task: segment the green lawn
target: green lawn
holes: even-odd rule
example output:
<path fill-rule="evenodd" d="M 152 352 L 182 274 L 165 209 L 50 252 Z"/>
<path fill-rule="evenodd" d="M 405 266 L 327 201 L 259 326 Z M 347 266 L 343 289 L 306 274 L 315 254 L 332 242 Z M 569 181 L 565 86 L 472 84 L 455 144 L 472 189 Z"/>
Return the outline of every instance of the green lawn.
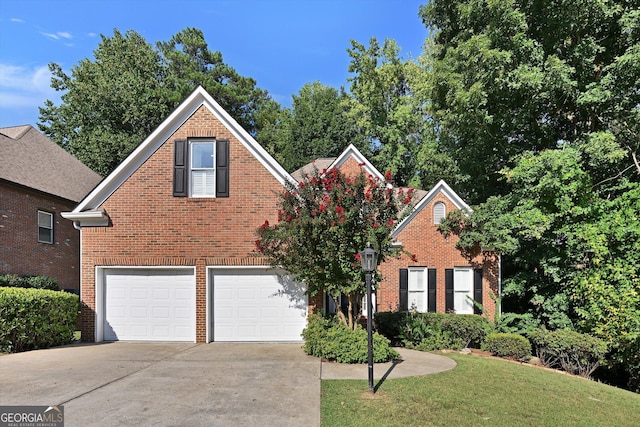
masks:
<path fill-rule="evenodd" d="M 382 383 L 374 398 L 367 393 L 367 380 L 322 380 L 322 397 L 321 408 L 322 426 L 555 426 L 640 426 L 640 395 L 584 379 L 506 361 L 458 354 L 447 354 L 459 364 L 454 370 L 429 376 L 387 380 Z"/>

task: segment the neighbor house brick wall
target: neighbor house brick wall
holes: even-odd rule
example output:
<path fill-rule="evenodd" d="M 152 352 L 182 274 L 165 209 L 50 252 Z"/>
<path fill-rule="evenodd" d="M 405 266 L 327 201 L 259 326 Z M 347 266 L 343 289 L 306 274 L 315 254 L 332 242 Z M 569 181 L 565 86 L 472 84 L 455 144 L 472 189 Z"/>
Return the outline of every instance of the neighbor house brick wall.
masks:
<path fill-rule="evenodd" d="M 267 220 L 275 224 L 277 217 L 277 193 L 282 192 L 283 186 L 205 107 L 201 107 L 100 206 L 109 214 L 111 224 L 107 227 L 86 227 L 82 229 L 82 298 L 83 302 L 82 323 L 83 340 L 93 340 L 95 328 L 95 288 L 94 275 L 96 266 L 144 265 L 187 265 L 196 267 L 196 340 L 203 343 L 206 339 L 206 265 L 267 265 L 266 260 L 256 257 L 254 240 L 258 239 L 254 231 Z M 173 174 L 174 140 L 206 137 L 229 140 L 229 174 L 230 194 L 229 198 L 190 198 L 173 196 Z"/>
<path fill-rule="evenodd" d="M 67 200 L 19 186 L 0 181 L 0 274 L 35 275 L 51 277 L 57 281 L 61 289 L 78 290 L 80 277 L 79 268 L 79 231 L 74 228 L 73 223 L 62 218 L 59 214 L 72 210 L 76 203 Z M 38 210 L 53 214 L 53 244 L 38 243 Z"/>

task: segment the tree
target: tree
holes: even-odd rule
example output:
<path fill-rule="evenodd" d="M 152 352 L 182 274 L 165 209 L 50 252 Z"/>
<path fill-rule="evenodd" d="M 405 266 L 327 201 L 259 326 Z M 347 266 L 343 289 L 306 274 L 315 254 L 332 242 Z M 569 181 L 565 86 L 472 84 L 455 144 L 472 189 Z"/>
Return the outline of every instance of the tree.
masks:
<path fill-rule="evenodd" d="M 434 0 L 421 8 L 421 16 L 432 31 L 422 63 L 428 76 L 427 84 L 433 120 L 441 149 L 454 158 L 462 176 L 474 181 L 463 194 L 477 205 L 469 218 L 449 216 L 442 231 L 460 233 L 460 249 L 467 250 L 477 244 L 497 249 L 503 254 L 504 302 L 506 308 L 531 313 L 548 328 L 572 327 L 607 339 L 611 349 L 610 359 L 623 364 L 628 375 L 637 379 L 640 365 L 637 356 L 638 296 L 640 289 L 636 242 L 638 238 L 635 224 L 640 214 L 637 195 L 640 172 L 638 151 L 640 147 L 640 16 L 635 2 L 590 0 L 547 2 L 529 0 L 489 1 L 460 0 L 454 1 Z"/>
<path fill-rule="evenodd" d="M 507 190 L 501 185 L 499 171 L 514 164 L 515 157 L 527 151 L 539 152 L 567 143 L 599 144 L 604 136 L 612 150 L 626 149 L 626 160 L 610 165 L 602 179 L 631 171 L 632 157 L 638 152 L 638 107 L 640 100 L 638 88 L 640 19 L 633 1 L 562 0 L 554 4 L 530 0 L 486 1 L 458 0 L 432 0 L 419 12 L 432 33 L 423 60 L 429 75 L 431 110 L 441 146 L 456 161 L 461 173 L 475 182 L 463 195 L 473 204 L 482 202 L 492 195 L 503 194 Z"/>
<path fill-rule="evenodd" d="M 337 304 L 340 294 L 347 296 L 349 309 L 347 313 L 337 312 L 340 320 L 353 329 L 358 325 L 360 301 L 365 293 L 364 277 L 359 260 L 359 252 L 369 244 L 380 253 L 379 262 L 392 255 L 391 232 L 405 206 L 411 202 L 412 190 L 398 198 L 387 184 L 362 173 L 354 177 L 345 176 L 336 168 L 325 171 L 317 171 L 296 185 L 288 184 L 287 189 L 280 197 L 277 224 L 264 223 L 257 231 L 256 249 L 270 260 L 271 265 L 283 268 L 306 284 L 308 293 L 311 297 L 324 292 Z"/>
<path fill-rule="evenodd" d="M 40 110 L 39 128 L 50 138 L 95 171 L 104 176 L 114 169 L 127 154 L 151 132 L 170 111 L 171 107 L 163 97 L 162 83 L 164 71 L 160 64 L 160 56 L 137 32 L 129 31 L 124 35 L 115 29 L 112 38 L 101 36 L 102 41 L 94 52 L 95 60 L 84 59 L 72 68 L 71 76 L 67 75 L 58 64 L 53 63 L 48 66 L 53 74 L 51 87 L 63 92 L 61 106 L 56 106 L 48 99 Z"/>
<path fill-rule="evenodd" d="M 221 53 L 209 51 L 201 30 L 187 28 L 172 37 L 168 43 L 159 42 L 157 51 L 133 30 L 122 35 L 117 29 L 112 37 L 101 36 L 101 42 L 94 52 L 94 60 L 84 59 L 72 68 L 71 75 L 67 75 L 58 64 L 52 63 L 49 67 L 53 74 L 51 87 L 63 92 L 61 105 L 56 106 L 48 99 L 40 110 L 40 130 L 91 168 L 102 175 L 107 175 L 141 142 L 148 136 L 181 101 L 200 84 L 239 122 L 255 136 L 261 126 L 269 127 L 266 114 L 258 118 L 260 109 L 278 109 L 266 92 L 255 87 L 255 80 L 241 76 L 231 67 L 223 62 Z"/>
<path fill-rule="evenodd" d="M 315 82 L 303 86 L 298 95 L 293 96 L 292 108 L 286 111 L 281 117 L 281 131 L 277 146 L 276 156 L 286 170 L 293 171 L 318 158 L 325 157 L 337 157 L 349 144 L 353 144 L 360 149 L 368 149 L 361 134 L 357 128 L 349 113 L 352 106 L 349 96 L 343 91 Z"/>
<path fill-rule="evenodd" d="M 415 179 L 416 171 L 415 155 L 422 140 L 422 118 L 421 111 L 413 96 L 413 85 L 418 77 L 419 67 L 415 62 L 402 60 L 399 56 L 400 48 L 393 39 L 387 39 L 381 46 L 375 38 L 371 38 L 368 47 L 355 41 L 351 42 L 351 48 L 347 50 L 351 58 L 349 72 L 356 74 L 349 79 L 351 83 L 350 92 L 356 102 L 356 107 L 352 112 L 370 147 L 373 162 L 380 170 L 391 170 L 397 185 L 418 184 Z"/>
<path fill-rule="evenodd" d="M 158 49 L 162 56 L 162 63 L 167 72 L 164 84 L 168 91 L 169 100 L 175 105 L 179 103 L 199 85 L 203 88 L 246 130 L 254 136 L 259 132 L 256 116 L 257 112 L 267 105 L 271 108 L 273 102 L 266 91 L 256 88 L 256 81 L 251 78 L 241 76 L 234 68 L 223 62 L 222 54 L 218 51 L 209 50 L 208 45 L 201 30 L 193 28 L 186 28 L 172 37 L 168 42 L 157 42 Z"/>

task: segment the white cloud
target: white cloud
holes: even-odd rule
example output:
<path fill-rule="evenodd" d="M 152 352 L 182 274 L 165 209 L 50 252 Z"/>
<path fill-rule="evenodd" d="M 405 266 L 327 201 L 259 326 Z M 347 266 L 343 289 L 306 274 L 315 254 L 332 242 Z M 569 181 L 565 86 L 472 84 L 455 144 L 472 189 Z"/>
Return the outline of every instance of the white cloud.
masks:
<path fill-rule="evenodd" d="M 24 23 L 26 22 L 22 19 L 18 18 L 11 18 L 10 21 L 16 23 Z"/>
<path fill-rule="evenodd" d="M 69 40 L 73 38 L 73 37 L 70 33 L 66 32 L 59 32 L 53 33 L 42 31 L 40 31 L 41 34 L 50 39 L 55 40 L 65 39 Z"/>
<path fill-rule="evenodd" d="M 22 66 L 18 66 L 7 64 L 0 64 L 0 109 L 27 108 L 42 106 L 47 98 L 55 101 L 59 99 L 60 94 L 50 87 L 51 74 L 46 65 L 31 68 Z"/>
<path fill-rule="evenodd" d="M 58 40 L 59 38 L 60 37 L 56 34 L 44 32 L 41 32 L 41 34 L 48 38 L 55 40 Z"/>

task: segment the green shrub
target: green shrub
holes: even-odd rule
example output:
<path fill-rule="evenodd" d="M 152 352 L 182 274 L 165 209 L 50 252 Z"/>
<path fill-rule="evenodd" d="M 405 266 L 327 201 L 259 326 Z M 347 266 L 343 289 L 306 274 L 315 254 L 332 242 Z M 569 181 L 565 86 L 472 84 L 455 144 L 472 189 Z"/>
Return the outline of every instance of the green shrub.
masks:
<path fill-rule="evenodd" d="M 59 286 L 55 280 L 51 278 L 43 276 L 20 276 L 13 274 L 9 274 L 7 275 L 0 275 L 0 287 L 8 287 L 31 288 L 38 289 L 59 290 Z"/>
<path fill-rule="evenodd" d="M 519 361 L 528 362 L 531 358 L 531 345 L 528 339 L 520 335 L 505 333 L 493 333 L 486 336 L 483 344 L 482 349 L 490 352 L 494 355 L 501 357 L 511 358 Z"/>
<path fill-rule="evenodd" d="M 0 287 L 0 351 L 19 352 L 33 349 L 46 348 L 53 346 L 67 344 L 73 341 L 78 309 L 78 296 L 59 291 L 36 289 L 28 289 L 9 287 Z"/>
<path fill-rule="evenodd" d="M 451 333 L 435 329 L 430 335 L 426 337 L 417 345 L 413 348 L 420 351 L 433 351 L 446 349 L 455 350 L 460 350 L 465 347 L 465 343 L 462 339 L 454 337 Z M 412 346 L 408 346 L 408 348 L 412 348 Z"/>
<path fill-rule="evenodd" d="M 376 323 L 378 331 L 394 343 L 401 343 L 409 348 L 424 349 L 430 351 L 434 350 L 463 348 L 472 345 L 479 346 L 485 335 L 489 323 L 479 315 L 462 315 L 438 313 L 398 312 L 376 313 Z"/>
<path fill-rule="evenodd" d="M 403 311 L 405 312 L 376 312 L 374 315 L 374 320 L 376 331 L 391 341 L 394 345 L 398 345 L 402 343 L 404 334 L 404 328 L 406 327 L 408 320 L 409 312 Z"/>
<path fill-rule="evenodd" d="M 570 373 L 585 377 L 589 377 L 602 362 L 607 351 L 607 346 L 604 341 L 589 335 L 566 329 L 553 331 L 539 329 L 528 335 L 535 349 L 536 355 L 546 367 L 558 368 Z"/>
<path fill-rule="evenodd" d="M 483 341 L 489 324 L 488 324 L 487 320 L 478 315 L 461 315 L 449 314 L 443 321 L 441 327 L 444 332 L 450 332 L 453 337 L 463 342 L 462 348 L 472 346 L 479 347 Z"/>
<path fill-rule="evenodd" d="M 441 313 L 429 313 L 409 312 L 406 325 L 403 328 L 401 336 L 403 343 L 407 346 L 417 346 L 425 339 L 437 333 L 442 330 L 442 325 L 444 320 L 449 315 Z"/>
<path fill-rule="evenodd" d="M 303 348 L 305 352 L 310 355 L 336 361 L 340 363 L 366 363 L 368 358 L 368 340 L 367 331 L 359 327 L 353 330 L 334 320 L 317 315 L 310 315 L 307 326 L 302 333 L 305 342 Z M 387 362 L 399 357 L 398 353 L 391 348 L 387 339 L 378 333 L 373 333 L 373 354 L 375 363 Z"/>

